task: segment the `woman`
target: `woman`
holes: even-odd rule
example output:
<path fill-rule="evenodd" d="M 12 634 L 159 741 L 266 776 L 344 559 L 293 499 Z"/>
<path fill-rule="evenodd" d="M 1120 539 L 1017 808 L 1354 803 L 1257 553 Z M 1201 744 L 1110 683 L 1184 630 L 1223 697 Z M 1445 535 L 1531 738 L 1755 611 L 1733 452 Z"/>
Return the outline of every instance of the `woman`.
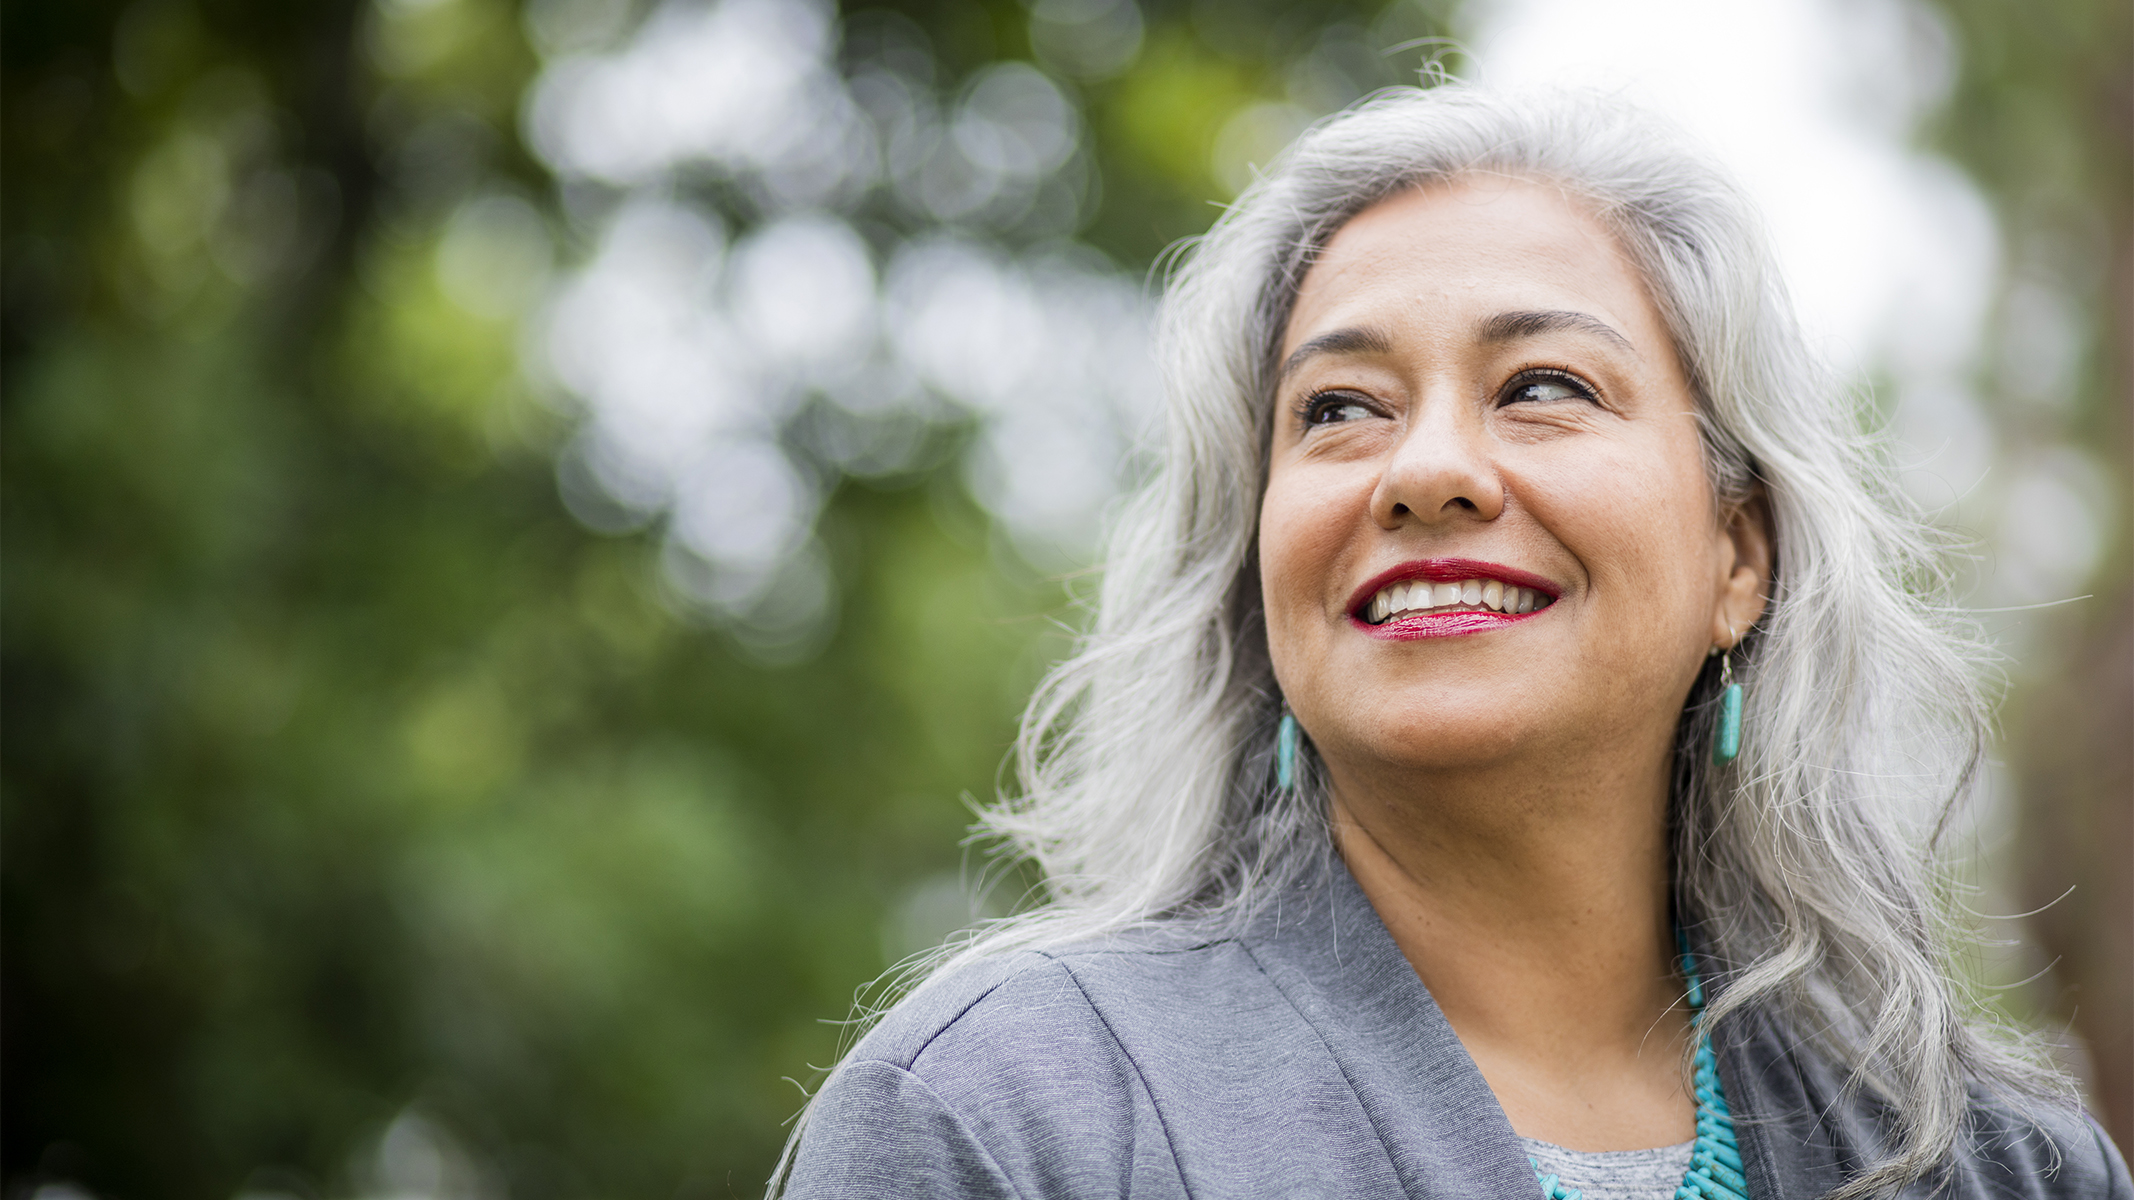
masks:
<path fill-rule="evenodd" d="M 788 1196 L 1672 1196 L 2133 1195 L 2123 1162 L 2043 1067 L 1967 1020 L 1943 961 L 1949 933 L 1914 838 L 1920 801 L 1949 805 L 1978 761 L 1983 715 L 1965 644 L 1918 582 L 1937 578 L 1928 535 L 1890 487 L 1841 394 L 1809 363 L 1748 203 L 1704 160 L 1638 115 L 1604 100 L 1510 98 L 1454 85 L 1385 95 L 1314 130 L 1215 226 L 1170 286 L 1161 330 L 1171 411 L 1164 471 L 1116 532 L 1093 633 L 1033 701 L 1020 748 L 1026 793 L 988 821 L 1045 870 L 1053 902 L 965 945 L 859 1043 L 814 1101 L 784 1179 Z"/>

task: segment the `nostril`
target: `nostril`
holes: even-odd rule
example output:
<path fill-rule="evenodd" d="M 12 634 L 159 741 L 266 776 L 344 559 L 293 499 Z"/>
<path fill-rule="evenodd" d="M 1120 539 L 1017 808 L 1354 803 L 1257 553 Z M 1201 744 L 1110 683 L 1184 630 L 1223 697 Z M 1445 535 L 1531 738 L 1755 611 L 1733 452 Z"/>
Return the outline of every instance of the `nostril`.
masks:
<path fill-rule="evenodd" d="M 1396 503 L 1392 510 L 1393 516 L 1403 516 L 1408 514 L 1411 510 L 1403 503 Z"/>

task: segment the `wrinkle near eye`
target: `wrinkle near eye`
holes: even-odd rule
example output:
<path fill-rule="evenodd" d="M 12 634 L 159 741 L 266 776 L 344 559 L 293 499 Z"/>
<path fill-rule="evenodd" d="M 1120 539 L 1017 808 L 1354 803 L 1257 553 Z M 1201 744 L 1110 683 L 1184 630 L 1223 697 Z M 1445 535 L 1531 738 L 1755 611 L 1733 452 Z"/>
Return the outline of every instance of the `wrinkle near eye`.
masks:
<path fill-rule="evenodd" d="M 1553 403 L 1500 404 L 1496 409 L 1499 420 L 1495 427 L 1508 440 L 1517 443 L 1534 443 L 1568 435 L 1601 433 L 1612 427 L 1602 419 L 1608 412 L 1594 403 Z"/>

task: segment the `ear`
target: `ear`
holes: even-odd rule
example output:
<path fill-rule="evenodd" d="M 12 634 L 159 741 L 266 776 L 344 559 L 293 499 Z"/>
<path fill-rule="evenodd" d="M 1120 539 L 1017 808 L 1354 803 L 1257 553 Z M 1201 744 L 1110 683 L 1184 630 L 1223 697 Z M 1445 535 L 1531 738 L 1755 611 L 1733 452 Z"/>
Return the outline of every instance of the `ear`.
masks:
<path fill-rule="evenodd" d="M 1772 577 L 1774 543 L 1766 494 L 1759 484 L 1747 499 L 1722 511 L 1717 548 L 1724 573 L 1715 601 L 1710 644 L 1721 650 L 1734 648 L 1766 610 Z"/>

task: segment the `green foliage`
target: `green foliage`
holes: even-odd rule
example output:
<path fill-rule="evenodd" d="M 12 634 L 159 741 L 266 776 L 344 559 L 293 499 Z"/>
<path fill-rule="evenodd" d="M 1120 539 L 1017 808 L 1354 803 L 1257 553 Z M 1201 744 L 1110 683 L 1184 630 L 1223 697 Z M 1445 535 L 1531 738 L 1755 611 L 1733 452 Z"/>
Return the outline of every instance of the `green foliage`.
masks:
<path fill-rule="evenodd" d="M 515 1196 L 752 1194 L 760 1188 L 814 1065 L 832 1061 L 856 990 L 937 929 L 907 911 L 922 882 L 962 870 L 968 798 L 993 793 L 1023 695 L 1062 645 L 1068 594 L 1004 550 L 948 465 L 840 487 L 819 526 L 836 571 L 840 619 L 827 645 L 801 664 L 770 666 L 669 600 L 653 535 L 604 538 L 574 523 L 558 500 L 551 459 L 569 424 L 518 376 L 519 319 L 457 302 L 439 257 L 454 208 L 477 192 L 541 198 L 548 188 L 513 132 L 520 93 L 538 64 L 505 0 L 280 5 L 246 0 L 146 0 L 134 5 L 9 3 L 5 52 L 4 643 L 5 1180 L 11 1191 L 62 1180 L 117 1197 L 335 1196 L 388 1189 L 374 1169 L 379 1133 L 413 1105 Z M 1087 90 L 1107 199 L 1086 236 L 1135 269 L 1213 216 L 1212 146 L 1228 111 L 1280 95 L 1287 45 L 1370 12 L 1298 3 L 1208 32 L 1207 8 L 1151 6 L 1148 47 L 1129 73 Z M 1018 5 L 908 4 L 952 76 L 1027 49 Z"/>
<path fill-rule="evenodd" d="M 2009 435 L 2027 440 L 2059 434 L 2106 453 L 2123 486 L 2130 481 L 2124 446 L 2128 433 L 2123 360 L 2115 363 L 2108 329 L 2115 303 L 2123 308 L 2126 281 L 2110 277 L 2128 258 L 2130 206 L 2134 206 L 2134 144 L 2128 114 L 2134 91 L 2128 46 L 2134 43 L 2134 8 L 2107 0 L 2066 0 L 2020 12 L 1977 0 L 1942 0 L 1963 56 L 1963 69 L 1930 137 L 1992 193 L 2009 244 L 2012 280 L 2066 293 L 2082 325 L 2075 333 L 2084 350 L 2067 411 L 2045 412 L 2019 405 L 2011 414 Z M 2121 577 L 2132 567 L 2125 535 L 2107 561 L 2107 573 Z"/>
<path fill-rule="evenodd" d="M 467 290 L 585 252 L 516 132 L 523 92 L 541 62 L 523 30 L 558 0 L 509 1 L 7 0 L 0 119 L 5 156 L 4 327 L 0 327 L 1 700 L 0 981 L 7 1030 L 0 1166 L 11 1194 L 62 1180 L 114 1198 L 340 1197 L 409 1190 L 382 1153 L 424 1127 L 468 1152 L 417 1182 L 435 1195 L 714 1197 L 758 1192 L 812 1071 L 835 1057 L 857 988 L 958 921 L 969 798 L 993 794 L 1021 702 L 1075 618 L 1066 587 L 1024 565 L 965 492 L 951 454 L 896 478 L 842 481 L 818 527 L 836 577 L 838 623 L 811 657 L 777 666 L 676 603 L 660 572 L 658 532 L 605 538 L 574 522 L 558 499 L 553 460 L 573 421 L 519 375 L 524 312 Z M 1219 204 L 1297 124 L 1417 70 L 1450 27 L 1450 6 L 1403 0 L 1150 0 L 1141 52 L 1118 74 L 1075 82 L 1103 195 L 1080 236 L 1135 273 L 1207 225 Z M 1997 192 L 2024 263 L 2087 305 L 2106 292 L 2098 262 L 2126 258 L 2125 4 L 2081 1 L 2039 8 L 1947 0 L 1966 65 L 1936 138 Z M 929 40 L 944 92 L 994 60 L 1032 56 L 1028 11 L 1013 0 L 890 0 Z M 2095 329 L 2082 400 L 2050 435 L 2124 444 Z M 517 207 L 527 245 L 453 250 L 453 216 L 477 196 Z M 589 5 L 627 25 L 646 4 Z"/>
<path fill-rule="evenodd" d="M 2134 8 L 2109 0 L 2068 0 L 2019 8 L 1977 0 L 1941 0 L 1964 55 L 1964 65 L 1934 138 L 1992 193 L 2009 247 L 2008 290 L 2001 299 L 2003 334 L 1992 362 L 2000 436 L 2013 447 L 2037 447 L 2060 439 L 2083 448 L 2116 489 L 2116 518 L 2083 602 L 2032 618 L 2043 632 L 2009 705 L 2009 760 L 2020 791 L 2013 909 L 2037 911 L 2028 931 L 2038 947 L 2033 960 L 2005 973 L 2021 983 L 2004 990 L 2004 1007 L 2069 1025 L 2088 1047 L 2091 1106 L 2124 1152 L 2134 1152 L 2134 962 L 2126 951 L 2134 932 L 2134 878 L 2126 848 L 2134 830 L 2134 762 L 2126 736 L 2134 711 L 2134 531 L 2125 498 L 2134 492 L 2134 366 L 2125 332 L 2134 317 L 2134 89 Z M 2059 332 L 2072 344 L 2072 371 L 2044 386 L 2026 374 L 2033 343 Z"/>

